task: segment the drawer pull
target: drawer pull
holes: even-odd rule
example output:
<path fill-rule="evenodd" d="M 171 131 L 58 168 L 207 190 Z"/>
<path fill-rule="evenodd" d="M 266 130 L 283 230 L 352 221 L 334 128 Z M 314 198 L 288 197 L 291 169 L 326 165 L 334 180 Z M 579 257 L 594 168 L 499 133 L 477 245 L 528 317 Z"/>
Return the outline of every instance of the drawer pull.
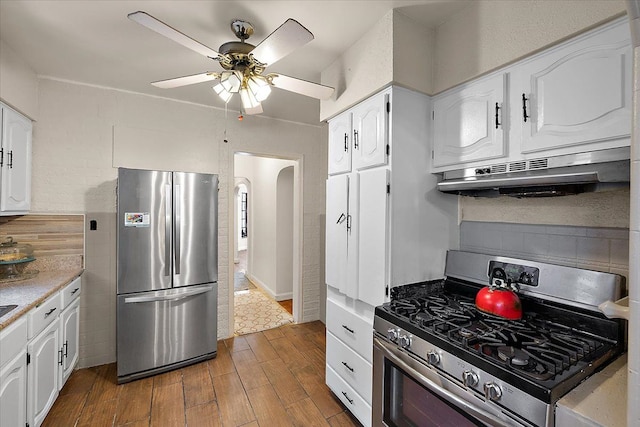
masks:
<path fill-rule="evenodd" d="M 354 372 L 354 369 L 347 364 L 347 363 L 343 361 L 344 362 L 341 362 L 349 371 Z"/>
<path fill-rule="evenodd" d="M 349 403 L 353 405 L 353 399 L 350 399 L 347 394 L 346 392 L 342 391 L 342 393 Z"/>
<path fill-rule="evenodd" d="M 342 325 L 343 328 L 349 332 L 353 334 L 355 333 L 353 329 L 350 328 L 345 325 Z"/>
<path fill-rule="evenodd" d="M 79 291 L 80 288 L 78 287 L 79 288 L 75 288 L 71 293 L 71 295 L 75 294 L 78 290 Z"/>
<path fill-rule="evenodd" d="M 63 352 L 62 348 L 57 352 L 59 353 L 59 357 L 58 364 L 61 365 L 63 364 Z"/>
<path fill-rule="evenodd" d="M 52 314 L 57 308 L 55 307 L 51 309 L 44 315 L 45 318 Z"/>
<path fill-rule="evenodd" d="M 67 358 L 68 356 L 68 340 L 66 340 L 63 347 L 64 347 L 64 357 Z"/>

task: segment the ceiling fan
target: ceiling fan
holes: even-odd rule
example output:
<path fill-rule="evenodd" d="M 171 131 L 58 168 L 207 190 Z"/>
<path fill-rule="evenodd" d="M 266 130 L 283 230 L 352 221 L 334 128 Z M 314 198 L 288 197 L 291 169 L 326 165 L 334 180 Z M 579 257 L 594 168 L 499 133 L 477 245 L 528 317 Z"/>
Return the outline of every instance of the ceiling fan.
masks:
<path fill-rule="evenodd" d="M 245 114 L 259 114 L 263 112 L 261 102 L 268 97 L 273 87 L 320 99 L 327 99 L 334 93 L 334 88 L 277 73 L 264 74 L 265 69 L 314 38 L 312 33 L 294 19 L 289 19 L 256 46 L 245 42 L 253 34 L 254 29 L 251 23 L 238 19 L 231 21 L 231 29 L 240 40 L 227 42 L 221 45 L 218 51 L 213 50 L 143 11 L 139 11 L 128 14 L 128 18 L 198 53 L 218 62 L 224 70 L 220 72 L 212 71 L 154 82 L 150 84 L 160 88 L 174 88 L 214 80 L 220 80 L 212 88 L 227 103 L 235 93 L 239 93 Z"/>

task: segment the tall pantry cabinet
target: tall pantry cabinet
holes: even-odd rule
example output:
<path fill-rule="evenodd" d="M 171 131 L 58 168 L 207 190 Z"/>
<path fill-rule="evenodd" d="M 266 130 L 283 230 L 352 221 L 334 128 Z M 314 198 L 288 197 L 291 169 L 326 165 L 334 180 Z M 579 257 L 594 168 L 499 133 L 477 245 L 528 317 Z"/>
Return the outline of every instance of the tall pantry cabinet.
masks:
<path fill-rule="evenodd" d="M 438 179 L 427 171 L 432 144 L 429 140 L 431 103 L 428 96 L 392 85 L 329 121 L 329 174 L 326 187 L 326 222 L 327 354 L 326 381 L 330 388 L 365 426 L 371 425 L 372 377 L 372 336 L 374 307 L 388 301 L 391 287 L 443 277 L 446 250 L 458 246 L 457 197 L 438 192 L 435 188 Z"/>

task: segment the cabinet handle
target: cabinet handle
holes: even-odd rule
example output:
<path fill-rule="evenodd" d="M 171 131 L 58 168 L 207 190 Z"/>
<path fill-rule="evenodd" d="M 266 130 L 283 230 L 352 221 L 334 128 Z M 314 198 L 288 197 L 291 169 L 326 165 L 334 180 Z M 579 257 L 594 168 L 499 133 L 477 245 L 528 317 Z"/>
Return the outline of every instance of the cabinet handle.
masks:
<path fill-rule="evenodd" d="M 351 230 L 351 215 L 347 215 L 347 231 Z"/>
<path fill-rule="evenodd" d="M 337 224 L 341 224 L 346 219 L 346 215 L 343 213 L 342 212 L 338 219 L 336 223 Z"/>
<path fill-rule="evenodd" d="M 354 369 L 347 364 L 347 363 L 343 361 L 344 362 L 341 362 L 349 371 L 354 372 Z"/>
<path fill-rule="evenodd" d="M 524 93 L 522 95 L 522 100 L 523 116 L 524 122 L 527 122 L 527 119 L 530 117 L 527 113 L 526 101 L 530 100 L 529 99 L 528 97 L 527 99 Z"/>
<path fill-rule="evenodd" d="M 46 313 L 45 313 L 44 317 L 46 318 L 47 317 L 54 312 L 57 308 L 55 307 L 51 309 Z"/>
<path fill-rule="evenodd" d="M 354 330 L 350 328 L 345 325 L 342 325 L 343 328 L 349 332 L 353 334 L 354 334 Z"/>
<path fill-rule="evenodd" d="M 359 144 L 358 141 L 358 131 L 356 130 L 354 130 L 354 149 L 358 149 Z"/>
<path fill-rule="evenodd" d="M 67 358 L 68 356 L 68 340 L 66 340 L 64 344 L 64 357 Z"/>
<path fill-rule="evenodd" d="M 62 348 L 57 352 L 59 353 L 59 357 L 58 364 L 61 365 L 63 364 L 63 352 Z"/>
<path fill-rule="evenodd" d="M 342 393 L 347 400 L 350 404 L 353 404 L 353 399 L 350 399 L 346 393 L 346 392 L 343 391 Z"/>
<path fill-rule="evenodd" d="M 345 131 L 344 138 L 344 151 L 347 152 L 348 152 L 348 135 Z"/>
<path fill-rule="evenodd" d="M 71 293 L 71 295 L 75 294 L 78 290 L 79 292 L 79 288 L 75 288 Z"/>
<path fill-rule="evenodd" d="M 499 110 L 502 108 L 498 106 L 500 105 L 499 104 L 497 101 L 495 104 L 495 126 L 497 130 L 501 124 L 499 121 Z"/>
<path fill-rule="evenodd" d="M 4 155 L 4 150 L 2 147 L 0 150 L 0 167 L 4 166 L 3 165 Z"/>
<path fill-rule="evenodd" d="M 8 167 L 11 169 L 13 165 L 13 152 L 12 149 L 9 153 L 9 162 Z"/>

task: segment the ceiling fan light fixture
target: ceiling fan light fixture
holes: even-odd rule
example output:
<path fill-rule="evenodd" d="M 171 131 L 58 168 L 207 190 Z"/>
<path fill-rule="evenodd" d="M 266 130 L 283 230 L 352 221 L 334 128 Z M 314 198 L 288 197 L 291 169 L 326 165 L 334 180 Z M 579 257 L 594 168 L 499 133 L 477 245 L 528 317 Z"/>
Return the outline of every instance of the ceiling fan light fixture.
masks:
<path fill-rule="evenodd" d="M 245 86 L 240 89 L 239 91 L 243 107 L 246 109 L 252 109 L 257 107 L 261 104 L 256 98 L 252 92 Z"/>
<path fill-rule="evenodd" d="M 213 86 L 213 89 L 220 97 L 227 104 L 232 97 L 233 95 L 234 94 L 226 90 L 222 83 L 217 83 L 217 84 Z"/>
<path fill-rule="evenodd" d="M 253 94 L 259 103 L 267 99 L 271 92 L 271 88 L 269 83 L 265 77 L 257 75 L 253 75 L 247 80 L 247 85 L 252 94 Z"/>
<path fill-rule="evenodd" d="M 235 72 L 227 71 L 222 73 L 220 80 L 220 83 L 224 88 L 227 92 L 233 93 L 237 93 L 239 90 L 241 85 L 241 81 Z"/>

